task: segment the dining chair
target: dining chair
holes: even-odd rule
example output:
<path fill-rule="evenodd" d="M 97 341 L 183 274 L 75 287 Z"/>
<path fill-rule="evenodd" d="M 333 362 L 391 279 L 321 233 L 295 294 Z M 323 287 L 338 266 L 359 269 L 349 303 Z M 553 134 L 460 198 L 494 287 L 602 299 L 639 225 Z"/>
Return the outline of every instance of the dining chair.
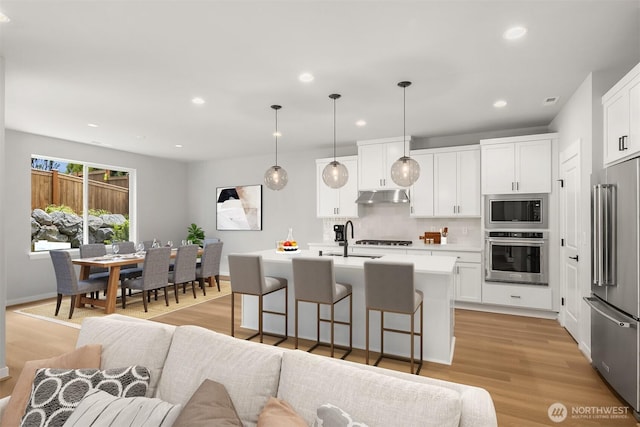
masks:
<path fill-rule="evenodd" d="M 142 291 L 144 311 L 148 312 L 147 302 L 149 299 L 149 291 L 164 288 L 165 306 L 169 305 L 167 292 L 168 282 L 168 271 L 171 253 L 171 249 L 166 247 L 147 249 L 144 260 L 142 276 L 137 278 L 122 281 L 122 308 L 126 308 L 126 296 L 125 289 L 132 289 Z"/>
<path fill-rule="evenodd" d="M 76 296 L 91 293 L 97 293 L 107 289 L 108 278 L 79 280 L 71 260 L 69 252 L 65 250 L 50 250 L 49 252 L 53 265 L 55 273 L 57 286 L 57 299 L 55 312 L 55 316 L 58 315 L 63 295 L 71 295 L 69 318 L 70 320 L 73 314 L 76 301 Z"/>
<path fill-rule="evenodd" d="M 194 298 L 196 298 L 195 285 L 194 285 L 196 278 L 196 265 L 199 247 L 196 245 L 187 245 L 178 247 L 173 270 L 168 273 L 168 281 L 174 285 L 174 291 L 176 303 L 179 303 L 178 290 L 178 285 L 181 284 L 186 285 L 187 283 L 191 283 Z"/>
<path fill-rule="evenodd" d="M 245 339 L 250 340 L 259 335 L 262 344 L 264 335 L 269 335 L 282 338 L 273 345 L 277 345 L 288 339 L 288 284 L 287 279 L 278 277 L 265 276 L 261 255 L 243 254 L 230 254 L 228 258 L 230 275 L 230 280 L 232 293 L 231 316 L 231 335 L 235 337 L 235 294 L 242 294 L 253 295 L 258 297 L 258 332 Z M 284 335 L 279 335 L 263 332 L 263 316 L 265 313 L 279 315 L 284 317 Z M 284 312 L 277 312 L 263 309 L 263 300 L 264 296 L 280 290 L 284 290 Z"/>
<path fill-rule="evenodd" d="M 329 346 L 331 357 L 334 357 L 334 348 L 338 348 L 346 351 L 340 359 L 346 358 L 352 350 L 353 332 L 352 322 L 353 314 L 353 308 L 352 285 L 337 283 L 335 277 L 333 259 L 329 258 L 293 258 L 292 262 L 295 300 L 295 348 L 298 349 L 298 334 L 299 302 L 316 303 L 316 328 L 317 338 L 316 343 L 307 351 L 310 352 L 320 345 Z M 334 341 L 335 325 L 344 325 L 349 327 L 349 346 L 337 346 Z M 335 305 L 349 296 L 349 321 L 336 321 L 335 316 Z M 330 323 L 330 343 L 320 342 L 320 322 Z M 320 304 L 330 305 L 330 319 L 320 317 Z"/>
<path fill-rule="evenodd" d="M 80 258 L 91 258 L 104 256 L 107 254 L 106 247 L 103 243 L 95 243 L 91 244 L 83 244 L 79 246 L 79 254 Z M 89 270 L 89 275 L 88 279 L 105 279 L 109 277 L 109 269 L 102 267 L 91 266 Z"/>
<path fill-rule="evenodd" d="M 203 294 L 206 295 L 205 286 L 207 282 L 211 288 L 214 278 L 216 282 L 219 293 L 220 291 L 220 279 L 219 279 L 221 255 L 222 254 L 223 242 L 217 240 L 217 242 L 206 243 L 201 260 L 200 265 L 196 267 L 196 278 L 199 282 L 200 286 L 203 290 Z"/>
<path fill-rule="evenodd" d="M 130 264 L 128 265 L 121 266 L 120 271 L 120 278 L 121 280 L 134 278 L 142 276 L 143 269 L 137 264 Z M 121 242 L 117 242 L 119 249 L 119 254 L 131 254 L 136 253 L 135 243 L 131 241 L 125 241 Z"/>
<path fill-rule="evenodd" d="M 423 355 L 423 292 L 415 290 L 414 277 L 414 267 L 413 263 L 369 261 L 364 262 L 366 314 L 366 364 L 369 364 L 369 319 L 371 310 L 380 311 L 380 356 L 373 365 L 377 366 L 383 357 L 402 360 L 407 360 L 407 358 L 384 353 L 384 332 L 410 335 L 410 372 L 414 373 L 415 356 L 414 351 L 415 344 L 414 336 L 419 336 L 420 357 L 415 374 L 419 374 L 422 365 Z M 400 330 L 396 328 L 386 328 L 384 321 L 386 312 L 409 315 L 411 324 L 409 330 Z M 420 326 L 420 333 L 415 332 L 414 318 L 420 308 L 419 320 Z"/>

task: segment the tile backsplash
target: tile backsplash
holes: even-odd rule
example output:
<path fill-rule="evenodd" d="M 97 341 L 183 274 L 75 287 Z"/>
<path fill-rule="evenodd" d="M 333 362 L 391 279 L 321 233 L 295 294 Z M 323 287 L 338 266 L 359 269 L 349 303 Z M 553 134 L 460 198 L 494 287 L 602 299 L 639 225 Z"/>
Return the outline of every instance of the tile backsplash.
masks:
<path fill-rule="evenodd" d="M 419 237 L 426 231 L 438 231 L 444 227 L 448 227 L 449 234 L 448 239 L 448 244 L 458 244 L 478 246 L 482 246 L 481 231 L 481 218 L 413 218 L 409 216 L 409 204 L 375 204 L 373 205 L 361 205 L 360 210 L 360 218 L 351 218 L 354 225 L 354 240 L 367 239 L 404 240 L 419 241 Z M 344 224 L 349 218 L 328 218 L 323 220 L 323 241 L 334 241 L 333 224 Z"/>

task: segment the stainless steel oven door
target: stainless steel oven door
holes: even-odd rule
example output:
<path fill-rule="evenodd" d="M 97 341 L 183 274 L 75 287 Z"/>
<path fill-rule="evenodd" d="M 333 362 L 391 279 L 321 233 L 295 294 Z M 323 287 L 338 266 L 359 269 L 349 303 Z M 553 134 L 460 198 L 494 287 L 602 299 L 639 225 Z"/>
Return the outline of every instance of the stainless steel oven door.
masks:
<path fill-rule="evenodd" d="M 523 239 L 488 237 L 484 240 L 486 245 L 485 260 L 485 280 L 488 281 L 544 285 L 548 284 L 548 277 L 547 250 L 548 242 L 544 239 Z"/>

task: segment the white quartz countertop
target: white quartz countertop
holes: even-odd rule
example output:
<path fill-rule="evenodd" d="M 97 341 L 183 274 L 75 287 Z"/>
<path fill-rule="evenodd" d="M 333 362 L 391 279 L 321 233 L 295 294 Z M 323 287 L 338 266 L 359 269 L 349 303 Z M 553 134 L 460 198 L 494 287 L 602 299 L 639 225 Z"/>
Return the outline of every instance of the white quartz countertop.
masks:
<path fill-rule="evenodd" d="M 468 244 L 457 244 L 455 243 L 443 245 L 437 244 L 425 244 L 421 241 L 413 241 L 412 245 L 406 246 L 382 245 L 366 245 L 351 243 L 349 243 L 349 247 L 356 248 L 368 248 L 383 249 L 391 251 L 398 250 L 423 251 L 450 251 L 473 252 L 482 252 L 482 247 Z M 313 243 L 308 244 L 309 247 L 316 247 L 321 246 L 325 247 L 329 246 L 339 248 L 338 242 L 330 241 L 325 242 Z"/>
<path fill-rule="evenodd" d="M 346 258 L 339 256 L 322 256 L 325 258 L 330 258 L 334 260 L 334 266 L 337 268 L 346 268 L 363 269 L 364 261 L 379 262 L 409 262 L 414 264 L 414 270 L 416 273 L 439 274 L 452 274 L 456 263 L 456 257 L 452 256 L 426 256 L 400 254 L 396 255 L 389 254 L 375 259 L 351 256 Z M 274 250 L 255 251 L 253 253 L 262 255 L 263 261 L 267 262 L 286 263 L 290 263 L 292 258 L 297 257 L 320 257 L 317 250 L 302 250 L 296 253 L 278 253 Z"/>

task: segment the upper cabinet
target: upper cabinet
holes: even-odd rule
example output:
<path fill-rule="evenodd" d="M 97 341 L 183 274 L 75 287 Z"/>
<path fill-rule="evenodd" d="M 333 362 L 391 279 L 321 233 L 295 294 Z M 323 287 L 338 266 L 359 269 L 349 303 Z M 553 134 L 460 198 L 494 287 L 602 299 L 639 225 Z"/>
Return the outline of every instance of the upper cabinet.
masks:
<path fill-rule="evenodd" d="M 408 155 L 410 147 L 410 137 L 406 137 L 407 141 L 403 146 L 403 137 L 391 138 L 362 141 L 357 141 L 358 149 L 358 186 L 359 190 L 376 190 L 401 188 L 391 180 L 391 167 L 396 160 L 403 156 L 406 151 Z"/>
<path fill-rule="evenodd" d="M 434 216 L 434 202 L 433 198 L 434 190 L 434 179 L 433 170 L 434 154 L 428 150 L 412 151 L 410 155 L 420 165 L 420 175 L 417 181 L 411 186 L 409 194 L 410 198 L 410 216 L 419 217 L 430 217 Z"/>
<path fill-rule="evenodd" d="M 421 168 L 420 177 L 412 187 L 410 192 L 411 204 L 410 215 L 416 217 L 459 217 L 464 216 L 475 217 L 480 216 L 480 148 L 476 145 L 435 149 L 417 150 L 411 152 L 411 157 L 419 163 Z"/>
<path fill-rule="evenodd" d="M 557 134 L 546 134 L 481 140 L 481 164 L 482 194 L 546 193 L 550 193 L 552 188 L 551 184 L 552 178 L 552 140 L 556 138 Z"/>
<path fill-rule="evenodd" d="M 604 117 L 604 166 L 633 157 L 640 152 L 640 64 L 638 64 L 610 90 L 602 98 Z"/>
<path fill-rule="evenodd" d="M 334 189 L 327 186 L 322 179 L 322 173 L 326 165 L 334 158 L 316 159 L 316 172 L 317 217 L 321 218 L 340 217 L 358 217 L 358 206 L 355 202 L 358 196 L 357 176 L 358 162 L 356 156 L 348 156 L 335 158 L 340 162 L 344 164 L 348 170 L 349 176 L 347 183 L 342 187 L 338 189 Z"/>

